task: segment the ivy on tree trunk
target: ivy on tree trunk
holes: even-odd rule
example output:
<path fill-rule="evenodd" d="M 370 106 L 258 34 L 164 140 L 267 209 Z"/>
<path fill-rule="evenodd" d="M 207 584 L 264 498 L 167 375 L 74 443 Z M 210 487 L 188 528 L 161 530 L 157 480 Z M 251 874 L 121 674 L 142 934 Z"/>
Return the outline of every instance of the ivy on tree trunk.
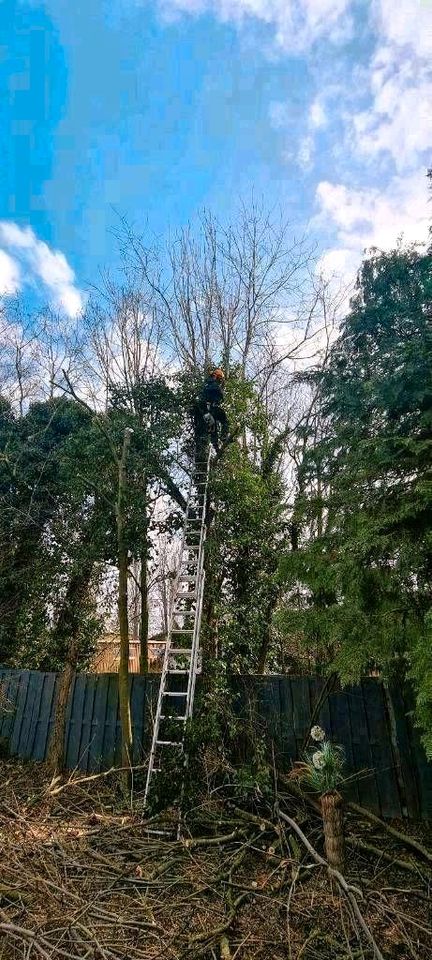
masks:
<path fill-rule="evenodd" d="M 124 434 L 122 452 L 118 467 L 117 530 L 118 554 L 118 607 L 120 642 L 119 685 L 119 699 L 122 741 L 122 767 L 126 768 L 130 767 L 132 755 L 132 730 L 129 685 L 129 633 L 128 610 L 128 555 L 125 518 L 126 506 L 127 478 L 127 458 L 132 432 L 131 428 L 126 428 Z M 129 788 L 130 777 L 127 768 L 122 779 L 125 789 Z"/>

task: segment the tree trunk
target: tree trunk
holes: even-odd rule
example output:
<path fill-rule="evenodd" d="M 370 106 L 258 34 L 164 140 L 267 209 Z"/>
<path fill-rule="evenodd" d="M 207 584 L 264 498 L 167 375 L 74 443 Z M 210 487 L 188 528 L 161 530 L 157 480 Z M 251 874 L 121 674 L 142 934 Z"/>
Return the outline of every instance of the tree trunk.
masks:
<path fill-rule="evenodd" d="M 331 791 L 321 796 L 321 807 L 323 822 L 325 850 L 326 856 L 328 861 L 331 866 L 339 870 L 343 870 L 345 849 L 344 837 L 343 804 L 342 798 L 337 791 Z"/>
<path fill-rule="evenodd" d="M 66 724 L 66 710 L 79 656 L 79 641 L 76 637 L 71 640 L 64 669 L 58 678 L 58 690 L 56 700 L 54 719 L 48 755 L 48 765 L 54 777 L 63 771 L 65 762 L 64 747 Z"/>
<path fill-rule="evenodd" d="M 54 776 L 64 769 L 64 745 L 66 722 L 66 710 L 70 692 L 77 667 L 81 650 L 79 634 L 80 628 L 80 616 L 82 604 L 87 595 L 94 564 L 92 556 L 82 559 L 78 570 L 71 577 L 65 598 L 52 638 L 52 644 L 54 649 L 58 648 L 62 643 L 67 642 L 67 648 L 64 668 L 59 677 L 53 725 L 48 755 L 48 764 Z"/>
<path fill-rule="evenodd" d="M 272 638 L 272 623 L 273 613 L 277 600 L 279 591 L 272 591 L 272 596 L 270 601 L 268 604 L 265 616 L 265 627 L 258 654 L 257 667 L 257 673 L 261 675 L 264 674 L 266 662 Z"/>
<path fill-rule="evenodd" d="M 120 643 L 119 683 L 119 700 L 122 742 L 122 767 L 129 768 L 131 763 L 132 755 L 132 730 L 129 687 L 129 633 L 128 610 L 128 555 L 125 525 L 126 486 L 126 464 L 132 431 L 128 427 L 124 433 L 122 453 L 118 468 L 117 530 L 118 566 L 119 581 L 118 588 L 118 608 Z M 125 792 L 130 792 L 130 778 L 128 769 L 126 769 L 122 778 Z"/>
<path fill-rule="evenodd" d="M 147 549 L 141 553 L 140 586 L 141 603 L 140 614 L 140 653 L 139 668 L 140 674 L 147 674 L 149 669 L 148 652 L 148 629 L 149 621 L 148 598 L 147 567 Z"/>
<path fill-rule="evenodd" d="M 139 580 L 138 582 L 140 568 L 138 561 L 134 560 L 132 564 L 132 571 L 133 577 L 131 587 L 132 585 L 132 600 L 130 606 L 132 613 L 132 638 L 135 643 L 139 643 L 140 629 L 140 614 L 141 604 Z"/>

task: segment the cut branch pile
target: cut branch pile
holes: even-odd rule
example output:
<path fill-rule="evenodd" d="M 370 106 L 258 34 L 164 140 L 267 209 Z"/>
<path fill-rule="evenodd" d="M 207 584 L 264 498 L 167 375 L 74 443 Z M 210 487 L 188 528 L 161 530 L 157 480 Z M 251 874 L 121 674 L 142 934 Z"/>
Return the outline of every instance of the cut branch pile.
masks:
<path fill-rule="evenodd" d="M 181 960 L 308 960 L 338 958 L 394 958 L 422 960 L 429 955 L 432 934 L 430 890 L 432 875 L 432 852 L 418 835 L 410 836 L 357 809 L 347 810 L 347 865 L 344 874 L 329 868 L 323 856 L 322 823 L 314 806 L 295 795 L 295 788 L 286 781 L 273 808 L 236 805 L 233 801 L 208 799 L 186 816 L 181 841 L 147 834 L 142 817 L 114 805 L 110 777 L 70 783 L 63 789 L 49 789 L 43 768 L 9 761 L 2 764 L 0 903 L 0 960 Z"/>

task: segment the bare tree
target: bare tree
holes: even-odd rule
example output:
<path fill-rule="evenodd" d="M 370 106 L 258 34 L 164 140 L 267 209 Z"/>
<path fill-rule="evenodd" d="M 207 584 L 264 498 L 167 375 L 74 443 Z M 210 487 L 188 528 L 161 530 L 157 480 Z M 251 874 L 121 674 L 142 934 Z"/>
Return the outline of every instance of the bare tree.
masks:
<path fill-rule="evenodd" d="M 119 234 L 119 239 L 129 272 L 147 297 L 164 333 L 164 345 L 177 363 L 187 368 L 203 370 L 208 363 L 216 359 L 223 363 L 228 374 L 232 365 L 240 366 L 244 373 L 250 373 L 258 356 L 267 350 L 274 326 L 290 322 L 303 289 L 307 287 L 307 270 L 311 260 L 311 253 L 304 240 L 292 238 L 290 225 L 281 217 L 272 217 L 254 202 L 250 208 L 241 207 L 235 224 L 224 225 L 208 212 L 202 213 L 196 232 L 189 227 L 183 230 L 170 241 L 165 249 L 149 245 L 123 221 Z"/>

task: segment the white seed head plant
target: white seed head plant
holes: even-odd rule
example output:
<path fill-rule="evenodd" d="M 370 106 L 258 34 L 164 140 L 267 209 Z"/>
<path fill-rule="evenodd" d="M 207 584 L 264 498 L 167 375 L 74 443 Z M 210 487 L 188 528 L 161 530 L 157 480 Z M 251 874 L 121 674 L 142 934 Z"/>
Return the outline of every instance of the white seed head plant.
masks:
<path fill-rule="evenodd" d="M 320 742 L 324 741 L 326 736 L 325 732 L 318 724 L 312 727 L 310 734 L 312 740 L 316 742 Z"/>

